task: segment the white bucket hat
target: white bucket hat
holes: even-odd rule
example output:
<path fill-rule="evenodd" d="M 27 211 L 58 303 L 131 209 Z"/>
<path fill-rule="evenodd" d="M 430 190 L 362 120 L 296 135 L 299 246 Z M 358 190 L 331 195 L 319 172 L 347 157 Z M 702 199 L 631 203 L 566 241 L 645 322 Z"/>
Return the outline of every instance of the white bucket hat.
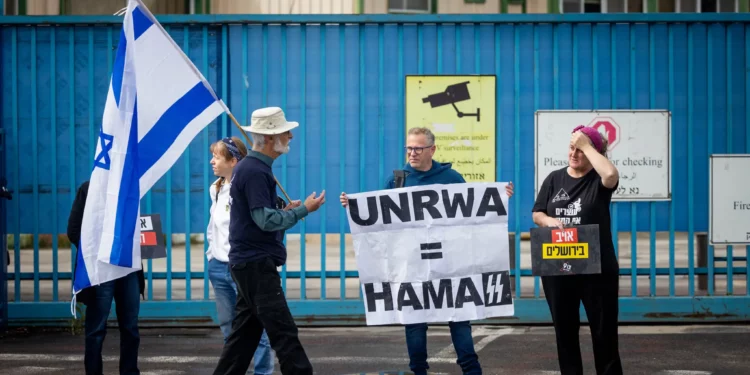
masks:
<path fill-rule="evenodd" d="M 282 134 L 299 126 L 298 122 L 287 121 L 282 109 L 278 107 L 267 107 L 253 111 L 251 118 L 251 125 L 242 127 L 243 130 L 253 133 L 268 135 Z"/>

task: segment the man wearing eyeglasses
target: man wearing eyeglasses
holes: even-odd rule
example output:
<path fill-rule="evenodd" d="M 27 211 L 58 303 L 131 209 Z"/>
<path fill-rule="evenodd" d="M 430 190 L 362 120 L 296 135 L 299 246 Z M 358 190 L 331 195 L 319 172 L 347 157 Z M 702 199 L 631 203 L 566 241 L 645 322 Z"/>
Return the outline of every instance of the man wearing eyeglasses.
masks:
<path fill-rule="evenodd" d="M 407 134 L 405 151 L 408 157 L 408 163 L 403 170 L 397 170 L 386 182 L 386 189 L 435 184 L 465 183 L 463 176 L 452 168 L 451 163 L 442 163 L 432 160 L 436 150 L 434 134 L 427 128 L 422 127 L 410 128 Z M 470 321 L 449 322 L 449 326 L 452 340 L 457 356 L 457 363 L 461 368 L 463 374 L 476 375 L 482 372 L 474 346 Z M 406 342 L 410 360 L 410 368 L 415 375 L 426 375 L 429 368 L 427 361 L 427 323 L 418 323 L 405 325 Z M 346 207 L 349 199 L 343 191 L 340 197 L 341 205 Z M 506 191 L 509 198 L 513 195 L 513 185 L 511 181 L 507 186 Z"/>

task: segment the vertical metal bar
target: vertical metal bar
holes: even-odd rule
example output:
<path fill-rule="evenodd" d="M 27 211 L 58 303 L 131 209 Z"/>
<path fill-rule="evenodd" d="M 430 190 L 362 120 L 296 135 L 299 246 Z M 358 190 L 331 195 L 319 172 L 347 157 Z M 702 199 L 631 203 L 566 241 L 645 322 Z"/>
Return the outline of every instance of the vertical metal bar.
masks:
<path fill-rule="evenodd" d="M 301 34 L 300 38 L 301 46 L 301 62 L 300 66 L 301 82 L 301 94 L 300 103 L 301 113 L 300 117 L 303 124 L 306 120 L 306 29 L 306 23 L 301 24 Z M 306 221 L 300 221 L 300 253 L 301 257 L 300 262 L 300 300 L 306 300 Z M 300 191 L 307 192 L 306 183 L 306 160 L 307 156 L 306 149 L 306 131 L 301 131 L 300 152 L 300 166 L 301 170 L 300 183 Z"/>
<path fill-rule="evenodd" d="M 378 40 L 379 46 L 378 78 L 379 82 L 378 84 L 379 126 L 379 135 L 378 139 L 379 149 L 379 177 L 378 181 L 382 183 L 385 179 L 384 174 L 385 148 L 385 130 L 384 87 L 384 26 L 382 23 L 378 25 L 379 36 Z"/>
<path fill-rule="evenodd" d="M 714 106 L 713 91 L 714 83 L 713 57 L 712 55 L 714 47 L 713 38 L 707 25 L 706 29 L 707 49 L 708 53 L 705 57 L 707 61 L 707 70 L 706 75 L 707 83 L 706 94 L 708 102 L 707 150 L 709 157 L 713 152 L 713 148 Z M 707 292 L 709 296 L 714 295 L 714 247 L 707 240 L 708 274 L 708 283 Z"/>
<path fill-rule="evenodd" d="M 14 248 L 14 298 L 15 302 L 20 302 L 21 292 L 21 282 L 20 275 L 21 269 L 20 262 L 20 243 L 21 239 L 20 234 L 21 223 L 20 212 L 20 202 L 21 198 L 20 187 L 20 157 L 21 153 L 20 149 L 19 136 L 18 101 L 18 86 L 19 82 L 18 73 L 18 46 L 17 27 L 12 27 L 11 51 L 12 89 L 12 121 L 15 151 L 13 162 L 15 169 L 14 190 L 18 196 L 13 201 L 13 212 L 15 219 Z"/>
<path fill-rule="evenodd" d="M 733 93 L 732 48 L 732 34 L 730 31 L 730 24 L 725 25 L 726 55 L 727 64 L 726 68 L 727 76 L 726 78 L 727 86 L 727 153 L 733 153 Z M 727 295 L 733 295 L 733 245 L 728 245 L 726 250 L 727 256 Z"/>
<path fill-rule="evenodd" d="M 460 24 L 456 22 L 455 27 L 455 43 L 456 65 L 456 71 L 459 75 L 462 71 L 461 56 L 462 58 L 461 49 L 461 33 Z M 442 25 L 438 25 L 438 29 L 442 27 Z"/>
<path fill-rule="evenodd" d="M 38 121 L 37 104 L 38 100 L 37 93 L 37 47 L 36 43 L 37 31 L 36 27 L 32 25 L 31 30 L 31 111 L 32 155 L 32 188 L 33 198 L 32 202 L 33 222 L 33 252 L 34 288 L 34 301 L 39 302 L 39 220 L 41 216 L 39 210 L 39 191 L 38 186 L 39 182 L 38 153 Z"/>
<path fill-rule="evenodd" d="M 166 218 L 165 223 L 166 233 L 167 255 L 166 266 L 167 270 L 166 285 L 166 300 L 171 300 L 172 293 L 172 289 L 171 285 L 172 281 L 172 171 L 171 173 L 172 168 L 169 168 L 166 173 Z M 165 24 L 165 30 L 167 34 L 170 34 L 170 26 Z M 185 52 L 187 56 L 187 51 L 185 51 Z"/>
<path fill-rule="evenodd" d="M 287 98 L 287 62 L 288 64 L 287 55 L 287 31 L 288 25 L 284 23 L 281 27 L 281 62 L 282 69 L 281 76 L 281 98 L 282 108 L 286 108 Z M 288 170 L 287 156 L 282 159 L 282 177 L 280 182 L 282 186 L 286 186 Z M 287 264 L 285 263 L 282 267 L 281 277 L 282 279 L 282 288 L 286 293 L 287 279 Z M 285 232 L 283 241 L 286 246 L 287 235 Z M 303 190 L 300 190 L 305 194 L 307 193 Z"/>
<path fill-rule="evenodd" d="M 338 130 L 339 136 L 339 184 L 343 192 L 345 189 L 346 181 L 345 177 L 346 171 L 346 151 L 346 139 L 345 135 L 346 129 L 345 122 L 346 124 L 346 103 L 345 80 L 346 68 L 345 55 L 346 51 L 345 44 L 345 24 L 338 24 L 339 38 L 339 73 L 338 77 L 339 81 L 339 92 L 338 96 L 339 108 L 339 126 Z M 346 300 L 346 280 L 345 276 L 346 268 L 346 237 L 345 233 L 346 225 L 346 210 L 339 210 L 339 241 L 340 263 L 340 300 Z M 399 24 L 399 48 L 401 48 L 402 38 L 401 27 Z"/>
<path fill-rule="evenodd" d="M 654 202 L 650 202 L 650 235 L 649 239 L 650 259 L 650 296 L 656 296 L 656 206 Z M 655 68 L 656 64 L 655 53 L 655 28 L 649 23 L 650 40 L 649 41 L 649 58 L 650 56 L 649 70 L 650 93 L 649 94 L 650 106 L 651 110 L 656 108 L 656 79 Z"/>
<path fill-rule="evenodd" d="M 693 29 L 697 24 L 695 25 L 688 25 L 688 77 L 687 81 L 688 85 L 688 112 L 687 143 L 688 181 L 693 181 L 694 177 L 693 169 L 694 165 L 693 140 L 694 96 L 693 88 L 694 76 L 693 71 L 694 67 L 694 33 Z M 688 224 L 688 289 L 690 297 L 694 296 L 694 217 L 694 193 L 693 184 L 687 184 L 688 200 L 687 199 L 688 217 L 687 216 Z"/>
<path fill-rule="evenodd" d="M 88 97 L 89 131 L 89 148 L 90 170 L 93 170 L 93 166 L 96 149 L 95 126 L 95 110 L 94 87 L 95 82 L 94 79 L 94 48 L 93 27 L 89 27 L 88 30 Z"/>
<path fill-rule="evenodd" d="M 327 191 L 327 151 L 328 147 L 327 138 L 326 115 L 327 103 L 327 89 L 326 58 L 327 54 L 326 45 L 326 25 L 321 23 L 321 28 L 320 37 L 321 45 L 320 49 L 321 53 L 321 65 L 320 72 L 321 94 L 320 98 L 321 102 L 321 180 L 323 185 L 322 189 Z M 321 299 L 326 300 L 326 263 L 327 227 L 326 225 L 327 211 L 324 207 L 320 222 L 321 234 Z M 380 77 L 382 78 L 382 72 Z"/>
<path fill-rule="evenodd" d="M 559 78 L 559 41 L 558 24 L 553 24 L 553 39 L 554 37 L 553 46 L 553 109 L 559 109 L 559 85 L 560 87 Z"/>
<path fill-rule="evenodd" d="M 423 53 L 423 49 L 424 45 L 423 38 L 423 23 L 417 23 L 418 41 L 417 53 L 418 55 L 418 74 L 422 75 L 423 71 L 424 60 Z"/>
<path fill-rule="evenodd" d="M 403 24 L 398 24 L 398 71 L 397 80 L 399 84 L 397 85 L 399 98 L 403 98 L 405 95 L 404 60 L 405 58 L 404 53 Z M 398 149 L 402 158 L 401 161 L 405 160 L 404 152 L 405 140 L 404 130 L 401 136 L 397 136 L 399 148 Z M 405 118 L 404 110 L 404 102 L 400 100 L 398 107 L 398 119 L 400 120 Z"/>
<path fill-rule="evenodd" d="M 365 50 L 364 45 L 365 37 L 364 32 L 365 24 L 358 24 L 359 38 L 359 93 L 358 100 L 360 109 L 359 126 L 358 132 L 359 136 L 359 168 L 359 191 L 365 191 L 365 107 Z"/>
<path fill-rule="evenodd" d="M 516 199 L 522 202 L 522 185 L 520 175 L 521 166 L 520 155 L 521 154 L 520 131 L 521 126 L 520 121 L 520 37 L 519 26 L 517 23 L 514 27 L 514 99 L 515 103 L 514 114 L 514 176 L 516 187 Z M 515 204 L 515 264 L 516 297 L 521 298 L 521 291 L 520 252 L 521 248 L 520 244 L 521 234 L 521 219 L 520 204 Z"/>
<path fill-rule="evenodd" d="M 669 297 L 675 296 L 675 206 L 676 208 L 674 194 L 669 202 L 669 285 Z M 668 42 L 669 94 L 669 110 L 673 112 L 675 107 L 674 100 L 674 95 L 675 91 L 674 86 L 675 81 L 674 70 L 675 53 L 674 50 L 674 30 L 675 24 L 669 24 L 668 27 L 669 38 Z M 676 160 L 674 156 L 675 152 L 674 142 L 672 142 L 672 146 L 670 151 L 672 160 Z M 674 132 L 671 132 L 670 137 L 674 137 Z"/>
<path fill-rule="evenodd" d="M 74 34 L 75 26 L 70 26 L 69 43 L 68 47 L 69 53 L 68 89 L 69 107 L 69 127 L 70 131 L 69 136 L 70 146 L 69 150 L 70 170 L 69 178 L 70 190 L 70 201 L 71 207 L 75 199 L 77 188 L 75 174 L 76 161 L 75 154 L 76 139 L 75 134 L 76 123 L 75 118 L 75 78 L 75 59 L 74 44 L 75 46 Z M 70 265 L 71 275 L 74 275 L 77 250 L 78 244 L 71 244 L 71 252 Z M 73 277 L 71 277 L 71 286 L 72 288 Z M 16 100 L 15 93 L 14 94 L 14 100 Z M 72 251 L 75 247 L 76 252 Z"/>
<path fill-rule="evenodd" d="M 113 31 L 111 27 L 107 29 L 107 54 L 107 62 L 108 72 L 112 73 L 113 56 L 116 52 L 111 49 L 113 45 Z"/>
<path fill-rule="evenodd" d="M 539 46 L 539 24 L 533 25 L 534 31 L 534 40 L 533 42 L 534 54 L 534 108 L 536 109 L 540 108 L 539 98 L 540 86 L 540 69 Z M 534 276 L 534 298 L 540 298 L 540 276 Z M 521 234 L 516 233 L 516 237 Z M 594 77 L 596 77 L 596 73 L 594 73 Z"/>
<path fill-rule="evenodd" d="M 480 36 L 480 24 L 473 24 L 474 32 L 474 41 L 475 63 L 475 74 L 481 74 L 481 59 Z"/>
<path fill-rule="evenodd" d="M 52 168 L 51 172 L 52 176 L 52 256 L 53 277 L 52 284 L 53 301 L 58 301 L 58 224 L 57 170 L 58 168 L 57 145 L 57 118 L 56 95 L 57 91 L 56 82 L 56 28 L 50 28 L 50 115 L 51 127 L 50 132 L 52 163 Z"/>
<path fill-rule="evenodd" d="M 191 173 L 190 164 L 190 148 L 189 145 L 185 149 L 183 156 L 185 161 L 184 184 L 185 224 L 185 300 L 191 300 L 191 257 L 190 228 L 191 214 L 190 191 L 190 177 Z M 185 54 L 189 59 L 189 45 L 188 26 L 183 26 L 183 50 Z M 204 64 L 203 75 L 207 77 L 207 70 Z M 204 57 L 208 52 L 204 49 L 203 51 Z"/>
<path fill-rule="evenodd" d="M 593 76 L 592 74 L 593 104 L 593 108 L 599 108 L 599 86 L 598 88 L 599 80 L 598 74 L 599 69 L 598 56 L 598 34 L 599 34 L 596 30 L 596 25 L 592 25 L 592 54 L 593 58 L 592 65 Z"/>
<path fill-rule="evenodd" d="M 631 296 L 637 296 L 637 202 L 630 202 L 631 214 L 631 283 Z M 631 24 L 630 27 L 630 66 L 631 70 L 630 75 L 630 80 L 631 84 L 630 91 L 631 96 L 630 101 L 631 108 L 637 107 L 636 66 L 636 62 L 635 53 L 636 45 L 635 25 Z"/>
<path fill-rule="evenodd" d="M 210 162 L 204 158 L 203 165 L 203 183 L 204 191 L 203 198 L 204 228 L 208 225 L 210 213 L 211 202 L 210 193 L 210 182 L 212 179 L 210 168 Z M 210 290 L 209 287 L 209 268 L 207 255 L 205 255 L 208 250 L 209 245 L 206 234 L 204 234 L 204 254 L 203 258 L 204 270 L 203 274 L 204 294 L 204 300 L 209 299 Z M 202 130 L 203 152 L 209 151 L 209 145 L 210 141 L 207 127 Z M 184 30 L 185 38 L 189 39 L 190 30 L 187 26 Z M 187 55 L 188 52 L 187 49 L 183 52 Z M 227 74 L 225 71 L 221 74 Z"/>
<path fill-rule="evenodd" d="M 242 24 L 241 27 L 242 32 L 241 51 L 241 65 L 243 82 L 249 82 L 248 61 L 248 35 L 250 31 L 246 24 Z M 249 107 L 248 98 L 248 92 L 249 88 L 245 86 L 242 91 L 242 102 L 241 107 L 243 124 L 248 124 L 248 105 Z M 265 74 L 262 79 L 266 80 Z M 250 149 L 250 144 L 246 146 Z"/>
<path fill-rule="evenodd" d="M 443 30 L 444 24 L 438 24 L 437 27 L 437 52 L 436 50 L 437 56 L 437 73 L 442 75 L 443 69 L 443 47 L 442 49 L 443 41 Z"/>
<path fill-rule="evenodd" d="M 268 85 L 268 63 L 269 59 L 268 52 L 268 25 L 263 23 L 262 28 L 262 55 L 263 57 L 261 62 L 262 66 L 262 71 L 263 75 L 262 80 L 262 107 L 267 107 Z M 247 52 L 242 55 L 246 58 Z M 245 74 L 248 74 L 246 68 L 245 70 Z M 246 46 L 246 41 L 242 43 Z M 247 119 L 246 118 L 246 123 L 249 123 Z M 249 33 L 249 28 L 246 32 Z M 228 72 L 224 73 L 228 75 Z M 246 102 L 242 104 L 245 105 Z"/>
<path fill-rule="evenodd" d="M 616 48 L 617 44 L 617 39 L 616 35 L 615 24 L 613 24 L 610 29 L 611 31 L 610 35 L 611 39 L 611 62 L 612 66 L 611 73 L 611 93 L 610 97 L 611 103 L 610 109 L 617 109 L 617 52 Z M 613 243 L 615 256 L 619 261 L 619 242 L 618 203 L 613 202 L 611 205 L 611 219 Z"/>
<path fill-rule="evenodd" d="M 579 85 L 578 80 L 579 82 L 578 59 L 579 54 L 578 43 L 578 38 L 576 38 L 576 24 L 571 24 L 571 31 L 572 47 L 574 52 L 573 55 L 572 70 L 573 68 L 573 90 L 572 101 L 574 109 L 578 109 L 578 97 L 579 93 L 578 89 Z"/>

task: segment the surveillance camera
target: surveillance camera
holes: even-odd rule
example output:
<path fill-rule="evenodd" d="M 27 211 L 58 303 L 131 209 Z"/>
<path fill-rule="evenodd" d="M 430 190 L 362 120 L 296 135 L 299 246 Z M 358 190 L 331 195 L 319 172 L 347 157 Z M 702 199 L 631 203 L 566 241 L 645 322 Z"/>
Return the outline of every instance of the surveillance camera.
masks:
<path fill-rule="evenodd" d="M 447 86 L 446 90 L 443 92 L 432 94 L 422 99 L 423 103 L 429 103 L 432 108 L 443 106 L 449 104 L 453 106 L 456 111 L 459 118 L 466 116 L 470 116 L 477 117 L 477 122 L 480 122 L 480 110 L 478 107 L 476 113 L 466 113 L 462 112 L 456 107 L 455 103 L 471 99 L 468 88 L 469 81 L 465 82 L 459 83 Z"/>

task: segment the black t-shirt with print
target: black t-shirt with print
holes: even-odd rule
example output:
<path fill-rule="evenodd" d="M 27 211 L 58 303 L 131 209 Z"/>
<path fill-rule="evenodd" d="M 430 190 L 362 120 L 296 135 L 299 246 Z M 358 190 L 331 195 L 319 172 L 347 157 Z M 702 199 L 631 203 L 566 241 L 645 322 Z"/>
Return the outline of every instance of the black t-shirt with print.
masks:
<path fill-rule="evenodd" d="M 557 219 L 566 227 L 579 225 L 598 224 L 600 232 L 600 247 L 602 263 L 602 273 L 619 272 L 619 266 L 615 255 L 611 230 L 610 204 L 613 192 L 617 189 L 619 182 L 611 189 L 604 186 L 598 173 L 592 168 L 584 177 L 574 178 L 567 173 L 567 166 L 550 173 L 543 182 L 531 212 L 543 212 L 549 216 Z"/>

